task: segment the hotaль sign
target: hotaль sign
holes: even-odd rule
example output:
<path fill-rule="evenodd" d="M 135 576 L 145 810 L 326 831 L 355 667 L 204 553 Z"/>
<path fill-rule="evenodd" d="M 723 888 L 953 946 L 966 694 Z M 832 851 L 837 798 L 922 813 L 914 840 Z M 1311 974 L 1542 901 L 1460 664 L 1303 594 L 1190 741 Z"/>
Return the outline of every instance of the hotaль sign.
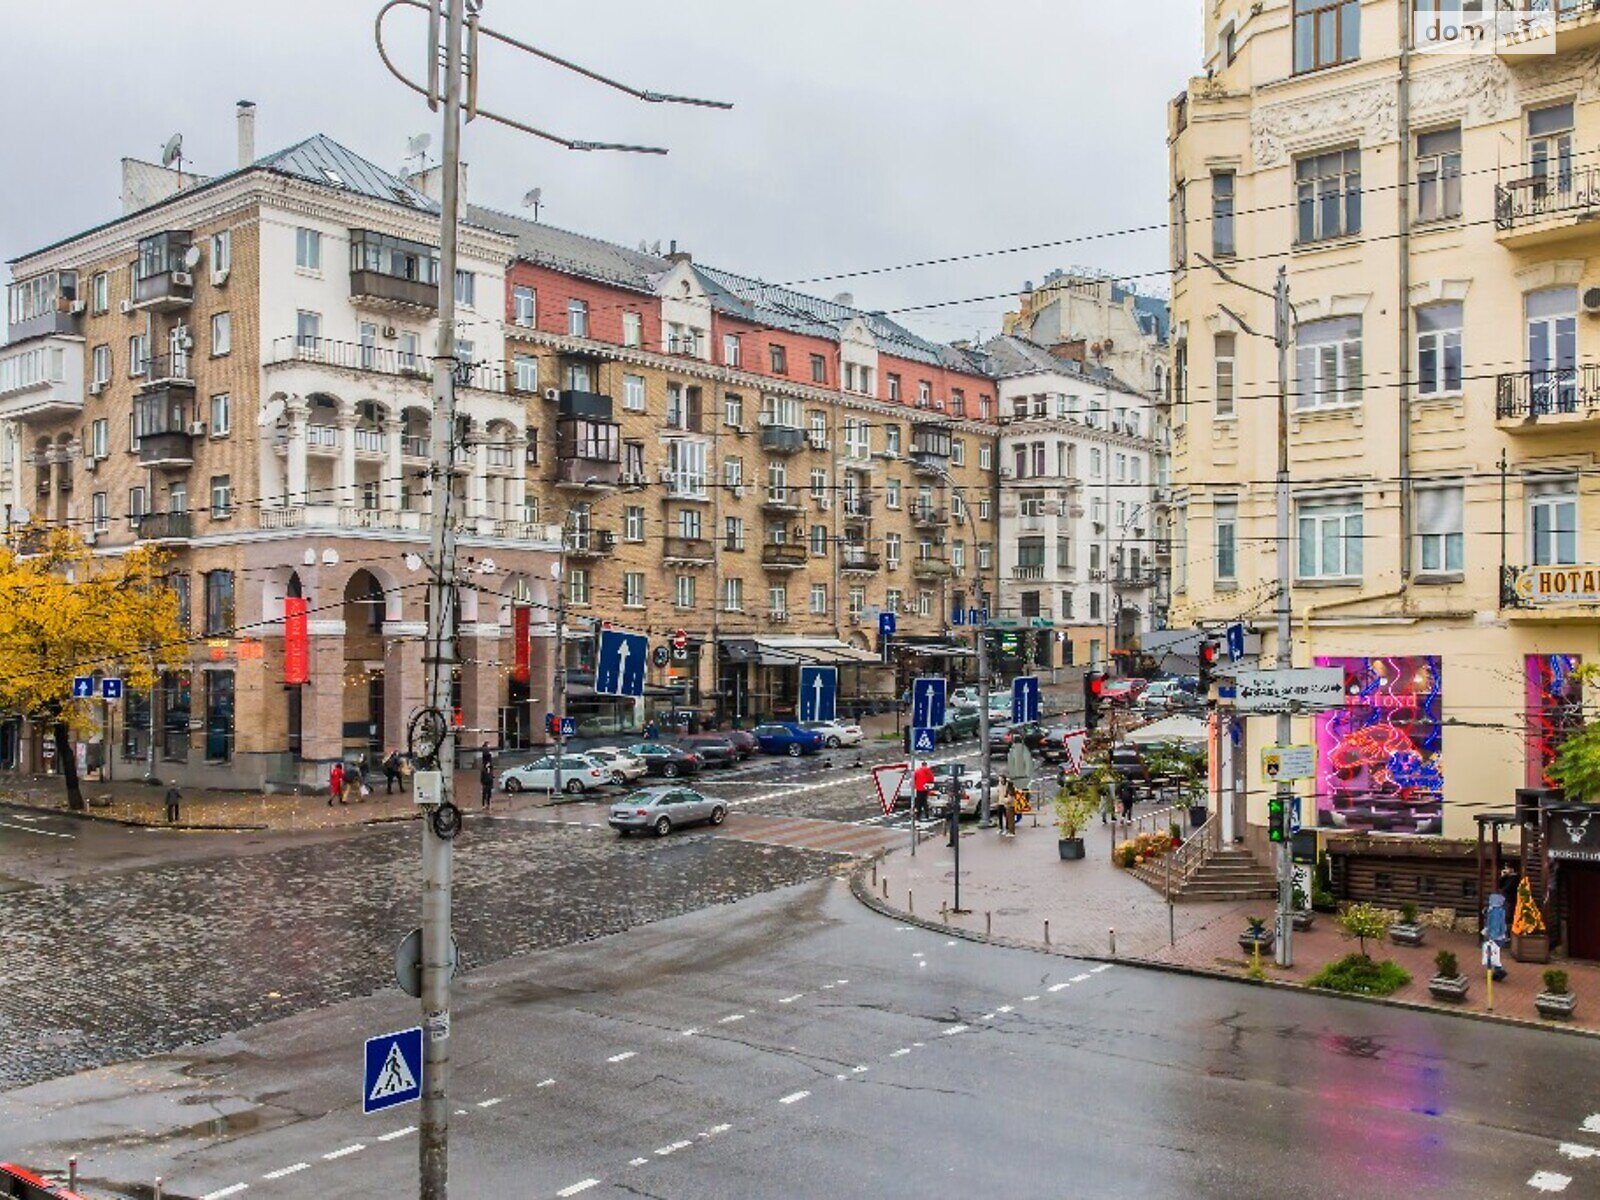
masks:
<path fill-rule="evenodd" d="M 1523 570 L 1515 579 L 1514 590 L 1518 597 L 1531 603 L 1600 603 L 1600 565 L 1540 566 Z"/>

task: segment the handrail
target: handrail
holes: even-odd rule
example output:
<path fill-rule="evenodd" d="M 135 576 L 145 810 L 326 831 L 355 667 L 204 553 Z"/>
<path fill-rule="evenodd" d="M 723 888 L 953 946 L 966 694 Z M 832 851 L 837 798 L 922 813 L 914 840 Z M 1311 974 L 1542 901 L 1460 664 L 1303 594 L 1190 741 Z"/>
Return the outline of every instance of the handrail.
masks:
<path fill-rule="evenodd" d="M 1174 891 L 1181 890 L 1182 886 L 1203 866 L 1220 846 L 1220 815 L 1213 813 L 1171 853 L 1171 883 Z"/>

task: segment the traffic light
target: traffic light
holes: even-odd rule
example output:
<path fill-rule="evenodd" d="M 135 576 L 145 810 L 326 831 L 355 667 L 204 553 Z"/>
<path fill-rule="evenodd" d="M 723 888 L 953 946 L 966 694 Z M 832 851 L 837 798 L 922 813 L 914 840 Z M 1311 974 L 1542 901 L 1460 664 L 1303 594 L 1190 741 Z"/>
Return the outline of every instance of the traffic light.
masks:
<path fill-rule="evenodd" d="M 554 737 L 558 735 L 559 731 L 559 721 L 555 714 L 547 711 L 545 715 L 545 730 L 548 735 Z"/>
<path fill-rule="evenodd" d="M 1084 721 L 1086 730 L 1093 731 L 1098 725 L 1105 681 L 1105 673 L 1097 671 L 1085 672 L 1084 682 L 1085 716 Z"/>
<path fill-rule="evenodd" d="M 1200 643 L 1198 655 L 1198 690 L 1202 699 L 1209 698 L 1210 691 L 1215 682 L 1215 669 L 1220 660 L 1222 649 L 1221 643 L 1214 639 L 1207 638 Z"/>
<path fill-rule="evenodd" d="M 1291 823 L 1291 797 L 1281 793 L 1276 793 L 1268 799 L 1268 831 L 1269 841 L 1273 843 L 1288 843 L 1292 838 Z"/>

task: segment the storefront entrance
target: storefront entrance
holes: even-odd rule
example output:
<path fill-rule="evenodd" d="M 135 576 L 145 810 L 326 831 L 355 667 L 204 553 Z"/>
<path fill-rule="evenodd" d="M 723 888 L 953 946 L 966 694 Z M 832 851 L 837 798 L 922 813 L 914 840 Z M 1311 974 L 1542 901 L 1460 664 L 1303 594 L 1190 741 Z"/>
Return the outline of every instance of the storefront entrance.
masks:
<path fill-rule="evenodd" d="M 1570 958 L 1600 961 L 1600 866 L 1568 864 L 1563 867 L 1568 886 L 1567 951 Z"/>

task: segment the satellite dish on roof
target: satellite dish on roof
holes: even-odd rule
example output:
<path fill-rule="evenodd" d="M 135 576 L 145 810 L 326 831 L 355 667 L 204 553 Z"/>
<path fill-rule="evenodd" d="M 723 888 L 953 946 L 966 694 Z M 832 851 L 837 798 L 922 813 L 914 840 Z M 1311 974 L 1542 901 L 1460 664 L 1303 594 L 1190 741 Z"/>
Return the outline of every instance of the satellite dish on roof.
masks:
<path fill-rule="evenodd" d="M 199 246 L 191 244 L 183 257 L 183 261 L 185 269 L 192 272 L 198 265 L 201 261 L 202 253 Z"/>
<path fill-rule="evenodd" d="M 431 144 L 431 133 L 424 132 L 407 138 L 408 156 L 424 156 Z"/>
<path fill-rule="evenodd" d="M 536 187 L 526 192 L 522 200 L 522 206 L 526 208 L 532 207 L 535 223 L 539 218 L 539 212 L 542 205 L 542 188 Z"/>
<path fill-rule="evenodd" d="M 164 146 L 161 159 L 161 166 L 170 168 L 177 162 L 181 161 L 182 155 L 182 133 L 175 133 Z"/>
<path fill-rule="evenodd" d="M 650 252 L 658 256 L 662 253 L 661 243 L 659 240 L 655 240 Z"/>

